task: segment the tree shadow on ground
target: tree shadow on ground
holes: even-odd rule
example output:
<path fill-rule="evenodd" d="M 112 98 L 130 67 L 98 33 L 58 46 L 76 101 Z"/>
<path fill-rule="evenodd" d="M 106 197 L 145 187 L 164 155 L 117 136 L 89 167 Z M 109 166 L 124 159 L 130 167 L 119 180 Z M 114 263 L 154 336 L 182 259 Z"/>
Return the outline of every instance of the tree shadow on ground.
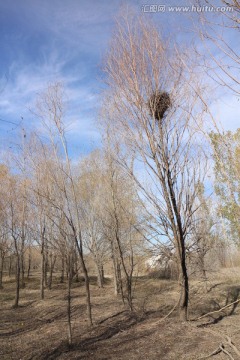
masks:
<path fill-rule="evenodd" d="M 222 320 L 226 317 L 234 315 L 234 313 L 239 304 L 239 302 L 237 302 L 239 298 L 240 290 L 240 286 L 229 286 L 226 293 L 225 304 L 223 305 L 219 305 L 221 304 L 216 301 L 214 301 L 216 310 L 215 308 L 216 311 L 220 310 L 226 306 L 232 304 L 232 306 L 228 307 L 227 308 L 222 310 L 217 317 L 214 317 L 218 314 L 209 314 L 209 316 L 212 320 L 206 323 L 199 325 L 198 326 L 198 327 L 202 327 L 210 325 L 216 324 Z"/>
<path fill-rule="evenodd" d="M 56 321 L 61 320 L 66 318 L 66 309 L 56 309 L 55 306 L 43 311 L 45 312 L 32 313 L 32 316 L 26 319 L 23 312 L 23 318 L 20 311 L 27 306 L 31 306 L 34 302 L 26 304 L 28 305 L 19 307 L 16 309 L 17 311 L 15 319 L 15 322 L 12 322 L 12 327 L 16 326 L 16 328 L 9 331 L 9 329 L 0 333 L 0 338 L 8 338 L 25 333 L 29 333 L 42 327 L 43 325 L 51 323 Z M 83 312 L 85 309 L 85 305 L 76 305 L 72 306 L 72 315 Z M 31 320 L 34 316 L 34 321 Z"/>
<path fill-rule="evenodd" d="M 122 311 L 98 322 L 91 332 L 95 335 L 91 336 L 88 336 L 89 332 L 85 334 L 80 342 L 73 344 L 70 348 L 66 342 L 61 344 L 51 352 L 46 353 L 41 355 L 38 359 L 45 360 L 51 360 L 55 359 L 63 353 L 69 353 L 77 351 L 80 351 L 84 353 L 90 351 L 90 350 L 94 351 L 98 347 L 100 342 L 110 339 L 114 336 L 129 329 L 141 321 L 135 314 L 128 311 Z M 110 324 L 103 325 L 103 323 L 110 321 Z"/>
<path fill-rule="evenodd" d="M 223 284 L 222 282 L 220 283 L 218 283 L 211 285 L 207 291 L 207 293 L 209 293 L 214 289 L 219 286 Z"/>

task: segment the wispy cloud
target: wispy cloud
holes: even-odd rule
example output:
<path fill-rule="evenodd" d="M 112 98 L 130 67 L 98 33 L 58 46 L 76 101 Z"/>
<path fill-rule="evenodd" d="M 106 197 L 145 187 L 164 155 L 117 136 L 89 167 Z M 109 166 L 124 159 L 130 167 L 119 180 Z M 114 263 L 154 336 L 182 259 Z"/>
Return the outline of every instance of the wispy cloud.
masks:
<path fill-rule="evenodd" d="M 13 2 L 0 2 L 0 35 L 2 51 L 0 62 L 0 77 L 2 81 L 0 103 L 0 118 L 17 123 L 23 118 L 23 126 L 30 131 L 41 127 L 30 112 L 28 108 L 33 108 L 37 94 L 44 90 L 50 82 L 61 81 L 66 88 L 67 105 L 66 122 L 68 131 L 67 135 L 72 148 L 84 152 L 100 143 L 100 135 L 95 123 L 98 112 L 99 102 L 98 94 L 100 86 L 98 81 L 99 67 L 102 57 L 106 50 L 111 35 L 114 22 L 114 18 L 122 4 L 121 0 L 114 0 L 110 2 L 106 0 L 101 1 L 73 0 L 66 1 L 60 0 L 23 0 L 14 6 Z M 239 102 L 229 95 L 228 98 L 222 96 L 212 107 L 215 117 L 220 119 L 226 128 L 235 128 L 239 126 Z M 175 16 L 167 14 L 145 14 L 144 16 L 151 17 L 164 28 L 164 24 L 174 23 Z M 12 125 L 0 121 L 0 142 L 6 144 Z M 141 15 L 141 0 L 133 0 L 130 5 L 135 7 Z M 181 39 L 189 39 L 189 34 L 181 35 Z M 184 16 L 176 14 L 180 20 L 180 17 L 184 23 Z M 152 3 L 151 0 L 147 0 L 146 3 Z M 177 20 L 179 27 L 181 21 Z M 17 130 L 10 133 L 16 134 Z M 74 149 L 71 155 L 74 157 Z"/>
<path fill-rule="evenodd" d="M 229 130 L 234 131 L 238 128 L 240 128 L 240 103 L 239 98 L 234 95 L 235 94 L 230 95 L 232 94 L 227 95 L 225 94 L 220 97 L 219 97 L 217 101 L 214 102 L 210 109 L 214 117 L 217 124 L 219 124 L 219 128 L 223 127 L 225 130 Z"/>
<path fill-rule="evenodd" d="M 29 111 L 34 105 L 37 94 L 44 90 L 50 82 L 61 81 L 66 89 L 68 110 L 66 117 L 68 132 L 68 137 L 75 147 L 77 138 L 88 147 L 88 144 L 99 140 L 99 133 L 94 128 L 94 120 L 96 116 L 98 105 L 97 98 L 96 79 L 100 62 L 109 38 L 114 14 L 119 6 L 119 1 L 114 1 L 110 6 L 108 1 L 99 2 L 95 1 L 90 2 L 84 1 L 34 1 L 26 0 L 15 7 L 10 3 L 5 3 L 1 5 L 3 15 L 11 15 L 9 24 L 5 23 L 5 29 L 6 36 L 4 43 L 8 56 L 7 63 L 2 66 L 2 77 L 3 89 L 0 100 L 1 117 L 9 121 L 18 122 L 23 118 L 23 126 L 30 130 L 41 127 Z M 2 140 L 9 136 L 10 125 L 4 122 L 0 122 L 0 134 Z M 11 40 L 16 56 L 11 51 Z"/>

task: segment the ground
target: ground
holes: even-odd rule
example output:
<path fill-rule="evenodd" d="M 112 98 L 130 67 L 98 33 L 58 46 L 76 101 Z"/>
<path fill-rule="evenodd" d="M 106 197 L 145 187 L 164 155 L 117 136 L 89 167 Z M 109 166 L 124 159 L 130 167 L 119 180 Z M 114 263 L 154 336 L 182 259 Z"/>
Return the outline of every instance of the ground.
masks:
<path fill-rule="evenodd" d="M 58 275 L 55 275 L 53 289 L 45 292 L 45 300 L 39 300 L 39 281 L 38 274 L 33 274 L 27 282 L 25 289 L 21 290 L 20 306 L 16 309 L 12 308 L 14 297 L 14 279 L 5 279 L 4 289 L 0 291 L 0 360 L 15 360 L 82 359 L 90 360 L 97 359 L 105 360 L 112 359 L 143 359 L 183 359 L 190 360 L 204 358 L 216 350 L 220 351 L 212 359 L 240 359 L 234 346 L 226 343 L 231 339 L 235 346 L 240 349 L 240 304 L 236 303 L 219 312 L 210 315 L 199 320 L 194 319 L 210 311 L 214 311 L 238 299 L 240 288 L 240 269 L 226 269 L 210 275 L 208 283 L 192 278 L 190 289 L 191 297 L 188 322 L 179 321 L 176 309 L 169 316 L 165 317 L 174 307 L 178 298 L 178 289 L 176 281 L 168 280 L 152 279 L 147 276 L 140 277 L 134 284 L 135 297 L 134 304 L 134 312 L 129 312 L 125 306 L 113 294 L 113 287 L 110 278 L 102 289 L 98 288 L 95 277 L 91 279 L 92 306 L 94 323 L 93 328 L 87 325 L 84 286 L 82 282 L 73 284 L 72 318 L 73 328 L 73 347 L 69 348 L 66 341 L 67 336 L 66 309 L 66 284 L 60 284 Z M 224 346 L 221 352 L 220 345 Z"/>

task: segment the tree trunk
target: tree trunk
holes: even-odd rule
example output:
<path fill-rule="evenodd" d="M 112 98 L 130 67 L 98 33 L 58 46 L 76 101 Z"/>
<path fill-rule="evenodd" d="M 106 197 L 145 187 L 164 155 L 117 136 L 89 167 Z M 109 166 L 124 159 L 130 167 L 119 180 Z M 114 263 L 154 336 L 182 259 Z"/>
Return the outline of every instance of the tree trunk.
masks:
<path fill-rule="evenodd" d="M 121 294 L 121 289 L 120 280 L 121 280 L 119 276 L 120 276 L 120 271 L 117 259 L 115 253 L 116 255 L 116 251 L 114 251 L 114 245 L 112 240 L 111 242 L 111 250 L 112 254 L 111 259 L 112 257 L 113 272 L 114 288 L 114 292 L 115 296 L 117 296 Z"/>
<path fill-rule="evenodd" d="M 180 265 L 181 275 L 181 284 L 180 282 L 181 290 L 181 297 L 180 301 L 179 312 L 180 320 L 185 321 L 187 321 L 188 317 L 188 312 L 189 292 L 189 281 L 187 272 L 186 261 L 186 257 L 185 244 L 183 240 L 181 243 L 182 250 L 181 253 L 181 261 Z"/>
<path fill-rule="evenodd" d="M 98 286 L 99 288 L 103 288 L 103 280 L 102 267 L 96 262 L 95 262 L 97 273 L 97 280 Z"/>
<path fill-rule="evenodd" d="M 24 254 L 22 249 L 21 254 L 21 288 L 25 288 L 25 273 L 24 258 Z"/>
<path fill-rule="evenodd" d="M 12 255 L 10 255 L 9 258 L 9 265 L 8 272 L 8 276 L 11 277 L 12 271 Z"/>
<path fill-rule="evenodd" d="M 165 190 L 170 196 L 170 200 L 167 194 L 166 197 L 168 200 L 168 204 L 170 204 L 171 200 L 171 204 L 172 205 L 168 205 L 168 210 L 169 212 L 171 221 L 175 230 L 175 234 L 176 248 L 177 248 L 180 267 L 181 280 L 180 284 L 181 288 L 181 295 L 179 307 L 179 316 L 182 321 L 187 321 L 188 315 L 189 290 L 189 284 L 187 271 L 186 258 L 185 238 L 184 236 L 181 216 L 177 204 L 176 196 L 174 190 L 172 176 L 171 172 L 169 168 L 169 163 L 167 160 L 166 164 L 167 172 L 167 176 L 168 192 L 165 186 Z M 174 213 L 176 220 L 176 222 L 173 217 L 172 208 L 173 208 Z"/>
<path fill-rule="evenodd" d="M 61 272 L 60 283 L 63 283 L 64 281 L 65 264 L 65 260 L 64 255 L 62 255 L 61 260 L 61 266 L 62 264 L 61 268 Z"/>
<path fill-rule="evenodd" d="M 114 288 L 114 295 L 117 296 L 118 296 L 120 292 L 118 284 L 117 273 L 117 271 L 116 266 L 114 260 L 113 262 L 113 272 Z"/>
<path fill-rule="evenodd" d="M 51 290 L 52 286 L 52 281 L 54 268 L 56 260 L 56 256 L 55 255 L 53 259 L 53 256 L 51 252 L 50 257 L 50 263 L 49 274 L 48 285 L 48 289 Z"/>
<path fill-rule="evenodd" d="M 72 344 L 72 335 L 71 316 L 71 291 L 72 273 L 72 267 L 71 256 L 69 256 L 68 261 L 68 272 L 67 291 L 67 314 L 68 332 L 68 345 L 71 346 Z"/>
<path fill-rule="evenodd" d="M 203 251 L 201 251 L 199 256 L 200 258 L 200 265 L 202 274 L 204 281 L 207 281 L 207 275 L 205 265 L 205 257 L 206 253 Z"/>
<path fill-rule="evenodd" d="M 92 315 L 91 306 L 90 289 L 90 284 L 87 269 L 85 265 L 85 263 L 83 259 L 81 260 L 82 264 L 82 268 L 85 282 L 86 293 L 87 311 L 88 317 L 88 321 L 89 325 L 92 325 Z"/>
<path fill-rule="evenodd" d="M 41 271 L 40 288 L 40 297 L 43 301 L 44 297 L 44 287 L 45 271 L 45 255 L 44 242 L 42 243 L 41 256 L 42 256 L 41 261 Z"/>
<path fill-rule="evenodd" d="M 81 267 L 82 269 L 85 282 L 86 296 L 87 312 L 88 318 L 88 322 L 91 327 L 93 325 L 92 320 L 91 302 L 90 291 L 90 284 L 89 280 L 88 273 L 83 256 L 82 247 L 81 249 L 81 244 L 78 243 L 78 240 L 76 236 L 75 235 L 75 240 L 76 246 L 78 250 L 80 261 Z"/>
<path fill-rule="evenodd" d="M 20 258 L 18 252 L 16 255 L 16 287 L 15 298 L 15 302 L 13 307 L 16 308 L 18 307 L 19 303 L 20 286 Z"/>
<path fill-rule="evenodd" d="M 0 289 L 4 288 L 3 287 L 3 273 L 4 261 L 4 257 L 3 252 L 0 257 Z"/>
<path fill-rule="evenodd" d="M 27 278 L 29 279 L 30 278 L 31 264 L 31 253 L 29 249 L 28 263 Z"/>
<path fill-rule="evenodd" d="M 101 267 L 101 276 L 103 280 L 103 284 L 104 282 L 104 268 L 102 264 Z"/>
<path fill-rule="evenodd" d="M 124 297 L 123 284 L 121 270 L 121 265 L 118 260 L 117 258 L 117 283 L 118 281 L 119 292 L 121 295 L 122 301 L 124 305 L 125 303 L 125 299 Z"/>
<path fill-rule="evenodd" d="M 130 309 L 130 311 L 133 311 L 133 306 L 132 289 L 132 276 L 128 276 L 126 279 L 127 293 L 127 297 L 128 305 Z"/>
<path fill-rule="evenodd" d="M 79 282 L 79 270 L 78 266 L 77 257 L 75 257 L 75 270 L 76 282 Z"/>
<path fill-rule="evenodd" d="M 120 270 L 119 265 L 117 262 L 117 261 L 114 256 L 112 257 L 113 261 L 113 268 L 114 284 L 114 292 L 115 296 L 117 296 L 121 294 L 121 283 L 120 285 L 121 278 L 121 274 Z"/>
<path fill-rule="evenodd" d="M 48 278 L 49 266 L 48 251 L 46 245 L 45 248 L 46 249 L 44 259 L 45 259 L 44 266 L 45 270 L 44 268 L 44 277 L 45 287 L 49 286 L 48 285 Z"/>

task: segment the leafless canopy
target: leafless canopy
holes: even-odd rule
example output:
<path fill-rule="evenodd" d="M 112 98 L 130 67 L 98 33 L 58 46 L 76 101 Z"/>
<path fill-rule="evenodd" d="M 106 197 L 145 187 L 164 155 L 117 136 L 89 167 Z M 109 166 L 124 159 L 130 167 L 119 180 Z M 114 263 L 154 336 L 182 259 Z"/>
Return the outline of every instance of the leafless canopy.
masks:
<path fill-rule="evenodd" d="M 180 268 L 185 272 L 183 276 L 186 280 L 185 257 L 185 243 L 197 205 L 195 201 L 199 190 L 199 184 L 203 182 L 206 171 L 202 141 L 199 131 L 203 117 L 203 111 L 199 94 L 201 90 L 199 81 L 191 65 L 191 57 L 162 39 L 157 28 L 141 19 L 124 16 L 117 25 L 117 30 L 113 38 L 105 66 L 107 89 L 103 113 L 107 130 L 115 147 L 120 149 L 118 156 L 119 160 L 138 185 L 141 199 L 145 198 L 145 202 L 149 215 L 151 229 L 155 228 L 154 241 L 165 238 L 175 246 Z M 188 296 L 188 286 L 186 283 L 186 296 Z"/>

